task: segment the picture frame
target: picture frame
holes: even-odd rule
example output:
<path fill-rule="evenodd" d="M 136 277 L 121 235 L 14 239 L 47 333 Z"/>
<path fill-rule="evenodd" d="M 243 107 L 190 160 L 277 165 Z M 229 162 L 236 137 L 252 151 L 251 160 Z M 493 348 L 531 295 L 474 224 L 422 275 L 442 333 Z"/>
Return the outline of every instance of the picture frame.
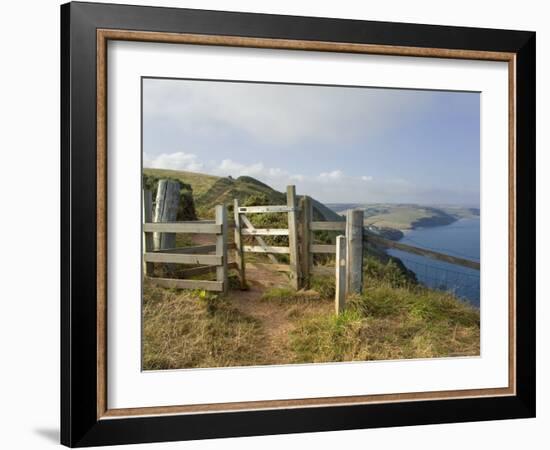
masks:
<path fill-rule="evenodd" d="M 322 431 L 535 417 L 535 407 L 535 39 L 534 32 L 243 13 L 72 2 L 61 6 L 61 443 L 72 447 Z M 501 61 L 508 63 L 509 79 L 509 164 L 509 299 L 509 382 L 506 388 L 373 395 L 205 404 L 199 407 L 182 405 L 113 410 L 107 404 L 107 232 L 107 78 L 107 42 L 126 41 L 268 49 L 432 58 Z"/>

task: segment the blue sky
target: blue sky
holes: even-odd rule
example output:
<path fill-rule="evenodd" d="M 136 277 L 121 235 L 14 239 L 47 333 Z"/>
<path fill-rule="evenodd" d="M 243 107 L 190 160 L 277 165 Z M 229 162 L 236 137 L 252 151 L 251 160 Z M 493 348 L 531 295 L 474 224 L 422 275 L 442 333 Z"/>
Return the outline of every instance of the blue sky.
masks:
<path fill-rule="evenodd" d="M 199 172 L 225 176 L 250 175 L 282 191 L 287 184 L 295 184 L 299 194 L 308 194 L 321 201 L 363 203 L 374 202 L 479 205 L 480 171 L 480 95 L 475 93 L 344 87 L 292 85 L 165 79 L 143 79 L 143 138 L 144 166 Z"/>

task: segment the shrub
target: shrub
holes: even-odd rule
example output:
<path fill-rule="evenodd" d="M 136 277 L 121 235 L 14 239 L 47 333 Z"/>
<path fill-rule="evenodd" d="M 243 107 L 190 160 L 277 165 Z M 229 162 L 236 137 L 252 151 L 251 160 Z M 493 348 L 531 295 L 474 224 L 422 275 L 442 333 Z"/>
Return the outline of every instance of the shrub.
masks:
<path fill-rule="evenodd" d="M 390 259 L 385 263 L 374 257 L 368 256 L 364 258 L 363 265 L 364 279 L 375 279 L 387 283 L 393 287 L 404 287 L 413 284 L 414 282 L 407 273 L 403 271 L 401 267 L 392 259 Z"/>

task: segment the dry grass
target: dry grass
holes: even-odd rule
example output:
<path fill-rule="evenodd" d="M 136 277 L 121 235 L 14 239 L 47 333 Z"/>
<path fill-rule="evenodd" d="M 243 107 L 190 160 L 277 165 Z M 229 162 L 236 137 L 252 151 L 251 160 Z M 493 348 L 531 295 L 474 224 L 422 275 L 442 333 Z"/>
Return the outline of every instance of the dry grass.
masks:
<path fill-rule="evenodd" d="M 304 319 L 294 329 L 290 338 L 297 362 L 318 362 L 380 360 L 479 355 L 480 330 L 478 310 L 458 300 L 450 294 L 417 287 L 406 287 L 396 288 L 386 283 L 379 283 L 375 280 L 369 279 L 364 294 L 350 298 L 345 312 L 338 316 L 332 314 Z"/>
<path fill-rule="evenodd" d="M 143 370 L 150 370 L 201 367 L 219 367 L 255 364 L 260 362 L 257 356 L 256 348 L 260 343 L 263 336 L 259 324 L 256 320 L 237 311 L 222 297 L 199 291 L 174 290 L 161 288 L 145 282 L 143 300 Z"/>
<path fill-rule="evenodd" d="M 349 298 L 345 312 L 337 317 L 333 312 L 334 279 L 330 277 L 314 277 L 309 290 L 296 291 L 286 286 L 276 285 L 269 287 L 254 285 L 250 291 L 232 291 L 228 298 L 199 291 L 169 290 L 144 283 L 143 316 L 143 366 L 144 370 L 202 367 L 217 367 L 278 364 L 423 358 L 479 355 L 480 345 L 479 311 L 449 294 L 420 287 L 394 274 L 399 269 L 390 264 L 373 265 L 367 262 L 365 269 L 365 289 L 362 295 Z"/>

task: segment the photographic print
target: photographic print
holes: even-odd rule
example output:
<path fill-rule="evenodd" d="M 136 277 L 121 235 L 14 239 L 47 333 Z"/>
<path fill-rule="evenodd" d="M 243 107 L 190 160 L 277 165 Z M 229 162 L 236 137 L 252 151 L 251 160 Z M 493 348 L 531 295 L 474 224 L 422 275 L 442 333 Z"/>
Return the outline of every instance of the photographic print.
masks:
<path fill-rule="evenodd" d="M 474 92 L 398 89 L 358 86 L 310 85 L 143 77 L 142 86 L 143 283 L 142 290 L 142 370 L 154 370 L 480 356 L 480 93 Z"/>
<path fill-rule="evenodd" d="M 535 185 L 535 32 L 169 8 L 156 8 L 76 2 L 61 6 L 61 442 L 70 446 L 92 446 L 535 417 Z"/>

